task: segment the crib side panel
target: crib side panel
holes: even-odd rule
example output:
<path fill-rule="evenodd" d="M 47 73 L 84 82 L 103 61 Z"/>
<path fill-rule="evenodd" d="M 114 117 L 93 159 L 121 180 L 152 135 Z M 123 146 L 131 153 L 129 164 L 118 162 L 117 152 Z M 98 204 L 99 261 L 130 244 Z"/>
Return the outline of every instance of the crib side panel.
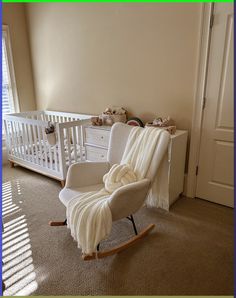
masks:
<path fill-rule="evenodd" d="M 85 150 L 83 142 L 83 125 L 90 124 L 90 116 L 86 114 L 85 119 L 79 120 L 78 119 L 79 114 L 54 112 L 32 111 L 34 112 L 27 113 L 12 114 L 7 116 L 4 121 L 4 126 L 6 133 L 6 141 L 8 158 L 9 160 L 24 166 L 28 168 L 55 178 L 61 180 L 65 180 L 68 167 L 72 164 L 78 162 L 85 161 Z M 48 136 L 45 132 L 45 129 L 48 125 L 48 121 L 55 123 L 55 129 L 56 145 L 50 145 L 48 141 Z"/>
<path fill-rule="evenodd" d="M 86 119 L 87 120 L 78 120 L 69 122 L 59 123 L 58 126 L 58 132 L 59 154 L 59 158 L 61 163 L 60 166 L 61 171 L 65 173 L 67 168 L 72 164 L 78 162 L 85 161 L 85 149 L 83 143 L 83 129 L 82 127 L 86 124 L 90 123 L 90 120 Z"/>
<path fill-rule="evenodd" d="M 6 133 L 6 140 L 8 159 L 11 161 L 43 173 L 47 175 L 61 179 L 62 175 L 59 168 L 58 147 L 57 145 L 51 147 L 47 140 L 47 136 L 45 132 L 45 129 L 48 124 L 47 122 L 39 120 L 24 117 L 14 116 L 7 116 L 4 120 L 4 125 Z M 37 115 L 34 117 L 38 118 L 42 116 Z"/>

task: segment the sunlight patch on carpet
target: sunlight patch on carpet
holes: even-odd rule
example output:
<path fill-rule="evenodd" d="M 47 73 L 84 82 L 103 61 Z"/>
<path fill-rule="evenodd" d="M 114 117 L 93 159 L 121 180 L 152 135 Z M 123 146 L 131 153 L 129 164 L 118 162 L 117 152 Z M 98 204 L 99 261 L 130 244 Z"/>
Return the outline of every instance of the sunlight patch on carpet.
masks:
<path fill-rule="evenodd" d="M 22 203 L 22 192 L 20 182 L 17 178 L 14 184 L 10 181 L 3 183 L 2 192 L 2 211 L 3 219 L 5 222 L 3 227 L 2 246 L 2 262 L 3 260 L 2 276 L 5 286 L 4 296 L 28 296 L 34 293 L 34 292 L 38 287 L 35 270 L 33 263 L 29 231 L 27 225 L 27 220 L 25 214 L 19 214 L 23 210 L 19 207 L 19 203 Z M 6 220 L 13 215 L 17 217 L 8 221 Z M 14 194 L 15 201 L 13 203 L 13 187 L 15 191 Z"/>

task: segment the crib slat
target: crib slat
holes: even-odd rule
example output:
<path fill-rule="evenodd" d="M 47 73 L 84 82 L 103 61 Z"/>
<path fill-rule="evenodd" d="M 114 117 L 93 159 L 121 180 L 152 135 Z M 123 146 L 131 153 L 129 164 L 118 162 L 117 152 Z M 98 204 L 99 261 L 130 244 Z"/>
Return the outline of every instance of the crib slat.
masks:
<path fill-rule="evenodd" d="M 34 149 L 32 137 L 32 125 L 28 125 L 28 129 L 29 141 L 30 151 L 29 149 L 31 156 L 32 163 L 33 162 L 35 162 Z"/>
<path fill-rule="evenodd" d="M 52 149 L 50 145 L 48 144 L 49 157 L 50 169 L 53 169 L 53 162 L 52 153 Z"/>
<path fill-rule="evenodd" d="M 56 143 L 57 144 L 53 147 L 54 163 L 54 169 L 57 171 L 59 171 L 58 154 L 58 144 Z M 55 123 L 55 131 L 57 135 L 57 126 Z"/>
<path fill-rule="evenodd" d="M 81 157 L 80 144 L 80 139 L 79 132 L 80 134 L 79 127 L 77 126 L 75 127 L 76 133 L 76 142 L 78 149 L 79 153 L 78 154 L 78 159 L 81 160 L 81 159 L 82 155 Z"/>
<path fill-rule="evenodd" d="M 80 156 L 80 160 L 83 160 L 84 159 L 83 154 L 83 129 L 81 124 L 78 128 L 78 131 L 79 135 L 78 133 L 79 140 Z"/>
<path fill-rule="evenodd" d="M 27 156 L 26 153 L 26 145 L 25 136 L 24 123 L 21 123 L 22 137 L 23 152 L 23 159 L 26 160 L 27 159 L 26 156 Z"/>
<path fill-rule="evenodd" d="M 13 120 L 12 125 L 13 132 L 15 147 L 14 145 L 15 149 L 14 152 L 15 150 L 15 156 L 19 157 L 17 156 L 19 156 L 18 148 L 17 137 L 15 125 L 15 123 Z"/>
<path fill-rule="evenodd" d="M 49 164 L 48 164 L 50 169 L 53 170 L 53 159 L 52 148 L 48 142 L 47 141 L 47 145 L 46 143 L 48 149 L 49 157 Z M 52 122 L 52 115 L 47 115 L 48 119 L 48 121 Z"/>
<path fill-rule="evenodd" d="M 38 148 L 38 144 L 37 140 L 36 131 L 35 125 L 33 125 L 33 142 L 35 147 L 36 159 L 36 163 L 39 164 Z"/>
<path fill-rule="evenodd" d="M 39 143 L 39 161 L 41 166 L 43 166 L 43 159 L 42 144 L 42 140 L 41 136 L 40 127 L 38 124 L 37 126 L 38 141 Z"/>
<path fill-rule="evenodd" d="M 20 124 L 19 122 L 16 122 L 17 135 L 18 143 L 19 146 L 20 158 L 23 158 L 22 143 L 21 139 L 22 139 L 21 133 Z"/>
<path fill-rule="evenodd" d="M 11 154 L 15 156 L 17 156 L 16 151 L 16 150 L 15 135 L 13 127 L 13 122 L 12 120 L 10 124 L 11 130 L 11 134 L 13 146 Z"/>
<path fill-rule="evenodd" d="M 77 146 L 78 148 L 76 137 L 76 130 L 74 126 L 73 125 L 72 132 L 72 137 L 74 149 L 74 161 L 77 162 Z"/>
<path fill-rule="evenodd" d="M 69 165 L 71 165 L 71 146 L 70 133 L 70 129 L 68 128 L 66 128 L 66 135 L 67 141 L 68 153 Z"/>
<path fill-rule="evenodd" d="M 18 138 L 16 126 L 16 124 L 17 123 L 13 122 L 13 126 L 14 134 L 15 142 L 16 156 L 19 157 L 20 157 L 19 149 Z"/>
<path fill-rule="evenodd" d="M 57 144 L 56 144 L 53 149 L 54 157 L 54 167 L 56 171 L 59 171 L 58 157 L 57 153 L 58 151 Z"/>
<path fill-rule="evenodd" d="M 23 137 L 23 141 L 25 148 L 24 146 L 25 155 L 24 153 L 25 157 L 25 160 L 29 159 L 28 158 L 28 142 L 26 134 L 25 125 L 27 124 L 23 123 L 22 126 Z"/>
<path fill-rule="evenodd" d="M 42 158 L 45 162 L 45 166 L 48 167 L 48 162 L 47 147 L 45 133 L 44 128 L 45 130 L 45 128 L 41 126 L 41 128 L 43 139 L 43 144 L 42 148 L 43 146 L 43 151 Z"/>

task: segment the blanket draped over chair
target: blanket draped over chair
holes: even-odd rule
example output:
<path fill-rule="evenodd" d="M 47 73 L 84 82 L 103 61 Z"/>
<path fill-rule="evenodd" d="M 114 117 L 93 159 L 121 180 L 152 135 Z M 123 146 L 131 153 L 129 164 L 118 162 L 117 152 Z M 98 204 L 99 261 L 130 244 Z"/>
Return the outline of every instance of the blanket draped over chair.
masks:
<path fill-rule="evenodd" d="M 109 171 L 103 178 L 104 186 L 100 191 L 87 192 L 76 197 L 70 201 L 67 207 L 67 225 L 71 230 L 71 235 L 78 243 L 78 247 L 82 249 L 82 254 L 91 254 L 96 251 L 97 246 L 101 241 L 109 236 L 112 225 L 112 215 L 108 203 L 108 199 L 114 191 L 124 185 L 144 179 L 146 175 L 153 157 L 154 151 L 159 141 L 162 130 L 160 129 L 150 127 L 144 129 L 139 127 L 133 127 L 130 133 L 120 165 L 114 164 Z"/>

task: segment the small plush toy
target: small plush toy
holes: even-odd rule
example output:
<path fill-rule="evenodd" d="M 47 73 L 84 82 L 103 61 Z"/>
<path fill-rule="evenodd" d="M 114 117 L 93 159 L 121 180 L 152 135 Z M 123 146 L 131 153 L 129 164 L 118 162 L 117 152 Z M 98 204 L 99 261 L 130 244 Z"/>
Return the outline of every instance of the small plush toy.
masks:
<path fill-rule="evenodd" d="M 126 112 L 126 111 L 124 108 L 120 107 L 107 107 L 101 115 L 102 121 L 103 121 L 103 125 L 107 125 L 111 126 L 116 122 L 121 122 L 125 123 L 127 119 Z"/>
<path fill-rule="evenodd" d="M 54 133 L 55 129 L 55 125 L 53 123 L 49 122 L 48 121 L 48 125 L 45 129 L 45 133 L 48 134 Z"/>
<path fill-rule="evenodd" d="M 176 128 L 175 121 L 168 116 L 168 117 L 163 119 L 160 117 L 154 119 L 153 122 L 150 122 L 146 123 L 146 126 L 158 127 L 162 128 L 166 130 L 171 134 L 175 134 L 176 130 Z"/>
<path fill-rule="evenodd" d="M 98 117 L 91 117 L 91 121 L 93 126 L 101 126 L 103 123 L 102 119 Z"/>
<path fill-rule="evenodd" d="M 57 141 L 55 128 L 55 124 L 50 122 L 49 120 L 48 125 L 45 129 L 45 132 L 47 140 L 49 144 L 49 145 L 53 146 L 55 145 Z"/>

